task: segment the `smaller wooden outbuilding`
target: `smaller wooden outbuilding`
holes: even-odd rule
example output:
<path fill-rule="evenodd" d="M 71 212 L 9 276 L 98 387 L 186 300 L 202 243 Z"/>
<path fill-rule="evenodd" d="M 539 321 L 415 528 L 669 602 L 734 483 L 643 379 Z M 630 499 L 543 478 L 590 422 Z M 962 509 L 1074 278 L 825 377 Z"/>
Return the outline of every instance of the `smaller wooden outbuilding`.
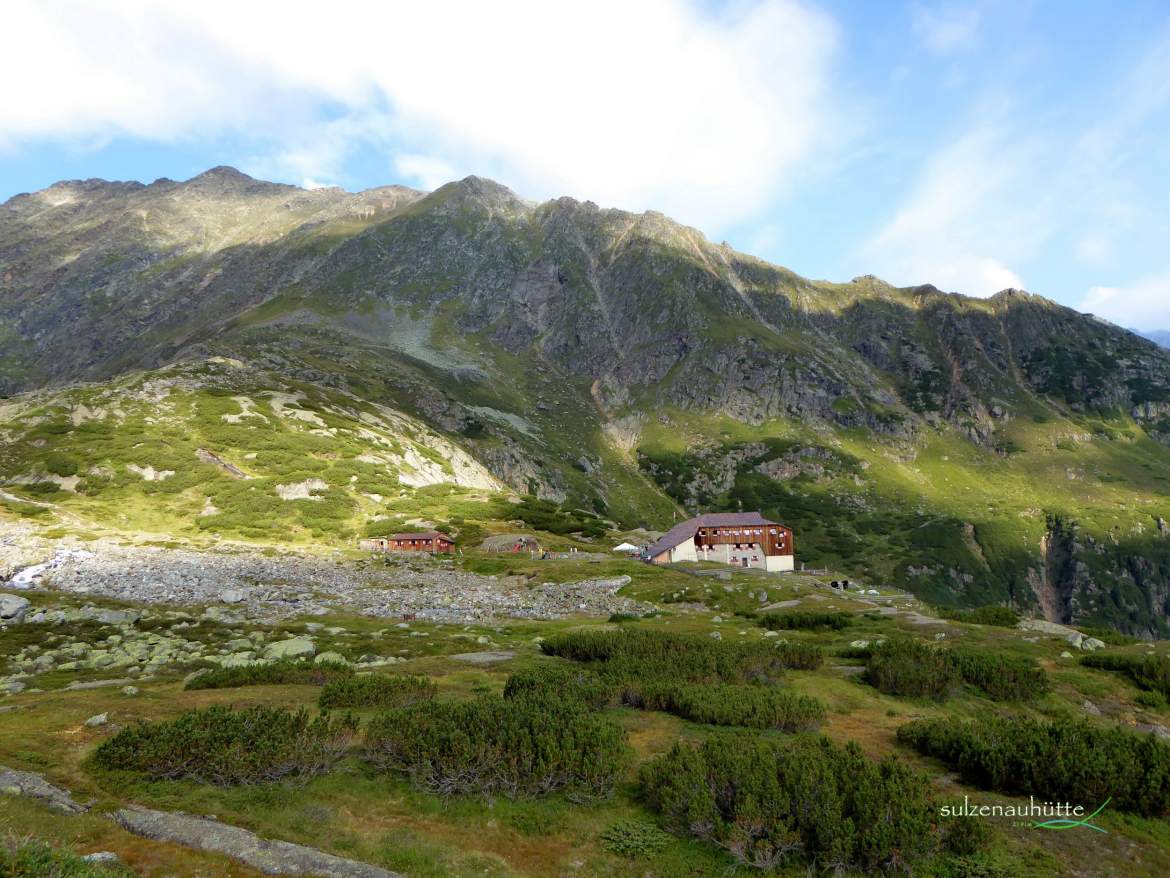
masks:
<path fill-rule="evenodd" d="M 359 549 L 377 552 L 413 552 L 450 553 L 455 545 L 454 539 L 444 533 L 437 531 L 393 534 L 384 537 L 370 538 L 359 540 Z"/>

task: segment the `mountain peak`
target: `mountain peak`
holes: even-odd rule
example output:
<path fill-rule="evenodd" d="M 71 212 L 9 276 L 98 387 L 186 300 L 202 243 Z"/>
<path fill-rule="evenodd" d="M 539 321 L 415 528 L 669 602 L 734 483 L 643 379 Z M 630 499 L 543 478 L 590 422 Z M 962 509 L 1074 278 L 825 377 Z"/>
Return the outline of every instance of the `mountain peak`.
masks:
<path fill-rule="evenodd" d="M 247 183 L 255 183 L 255 179 L 231 166 L 221 165 L 209 169 L 187 181 L 189 183 L 204 181 Z"/>

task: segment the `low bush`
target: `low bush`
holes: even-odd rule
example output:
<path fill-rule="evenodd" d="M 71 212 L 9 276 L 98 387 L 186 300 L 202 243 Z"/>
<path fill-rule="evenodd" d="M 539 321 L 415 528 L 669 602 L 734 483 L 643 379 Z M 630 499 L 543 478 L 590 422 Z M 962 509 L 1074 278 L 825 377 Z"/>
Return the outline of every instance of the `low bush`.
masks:
<path fill-rule="evenodd" d="M 40 840 L 8 838 L 0 841 L 0 878 L 134 878 L 135 873 L 120 863 L 96 863 L 87 861 L 70 851 L 53 847 Z"/>
<path fill-rule="evenodd" d="M 1020 615 L 1010 608 L 994 605 L 990 605 L 971 609 L 957 609 L 945 608 L 938 611 L 940 617 L 957 621 L 973 624 L 1015 628 L 1020 620 Z"/>
<path fill-rule="evenodd" d="M 1001 655 L 964 649 L 951 651 L 931 644 L 906 638 L 895 638 L 871 649 L 864 678 L 885 694 L 945 700 L 962 681 L 979 689 L 990 698 L 997 700 L 1024 701 L 1040 697 L 1049 691 L 1050 683 L 1046 673 L 1033 659 Z"/>
<path fill-rule="evenodd" d="M 366 757 L 378 770 L 405 773 L 418 788 L 441 794 L 471 793 L 500 794 L 509 797 L 546 795 L 560 790 L 575 800 L 607 797 L 630 761 L 621 727 L 572 699 L 516 694 L 511 698 L 488 696 L 469 702 L 428 701 L 385 713 L 366 726 Z"/>
<path fill-rule="evenodd" d="M 769 630 L 807 630 L 824 629 L 841 630 L 852 624 L 853 619 L 850 614 L 843 612 L 794 611 L 782 613 L 767 613 L 759 616 L 759 624 Z"/>
<path fill-rule="evenodd" d="M 779 675 L 785 669 L 816 669 L 823 661 L 823 652 L 815 646 L 801 643 L 728 643 L 703 636 L 637 629 L 616 631 L 579 631 L 554 635 L 541 643 L 542 650 L 547 654 L 598 664 L 604 673 L 616 679 L 738 683 L 766 680 Z"/>
<path fill-rule="evenodd" d="M 1006 656 L 969 650 L 956 650 L 953 655 L 960 674 L 965 682 L 975 686 L 995 700 L 1018 701 L 1028 701 L 1042 696 L 1050 690 L 1050 683 L 1046 672 L 1031 658 Z"/>
<path fill-rule="evenodd" d="M 1138 656 L 1097 653 L 1084 656 L 1079 661 L 1084 666 L 1124 674 L 1142 689 L 1158 693 L 1165 698 L 1170 698 L 1170 658 L 1158 655 Z"/>
<path fill-rule="evenodd" d="M 645 687 L 626 686 L 622 701 L 633 706 L 664 711 L 694 722 L 722 726 L 739 726 L 795 732 L 815 729 L 824 721 L 826 712 L 823 704 L 814 698 L 766 686 L 740 685 L 653 685 Z"/>
<path fill-rule="evenodd" d="M 217 668 L 201 673 L 188 680 L 184 688 L 190 690 L 229 688 L 256 685 L 299 684 L 322 686 L 330 681 L 353 674 L 352 668 L 347 665 L 325 662 L 317 664 L 310 661 L 284 659 L 278 661 Z"/>
<path fill-rule="evenodd" d="M 319 698 L 319 707 L 324 710 L 336 708 L 403 707 L 435 697 L 437 693 L 437 684 L 426 676 L 388 676 L 372 674 L 358 674 L 338 677 L 325 684 Z"/>
<path fill-rule="evenodd" d="M 504 697 L 509 699 L 524 696 L 545 696 L 576 701 L 590 708 L 599 709 L 608 705 L 613 698 L 614 685 L 590 670 L 565 664 L 542 664 L 513 673 L 505 684 Z"/>
<path fill-rule="evenodd" d="M 633 859 L 652 855 L 662 850 L 670 841 L 670 836 L 653 824 L 640 820 L 631 819 L 621 821 L 610 826 L 601 834 L 602 846 L 612 853 Z"/>
<path fill-rule="evenodd" d="M 641 793 L 650 808 L 662 815 L 670 831 L 696 837 L 727 850 L 741 863 L 763 869 L 805 865 L 817 870 L 870 873 L 886 870 L 908 871 L 913 863 L 938 851 L 940 842 L 927 779 L 890 756 L 879 763 L 866 758 L 854 743 L 841 747 L 824 738 L 796 739 L 782 742 L 743 732 L 715 735 L 696 747 L 679 741 L 667 754 L 644 765 L 639 776 Z"/>
<path fill-rule="evenodd" d="M 346 751 L 357 729 L 357 720 L 350 716 L 334 717 L 324 714 L 311 719 L 304 708 L 297 711 L 260 706 L 237 711 L 222 706 L 188 712 L 173 720 L 141 724 L 121 731 L 100 745 L 92 757 L 97 768 L 140 772 L 155 780 L 191 779 L 220 786 L 265 783 L 292 777 L 305 780 L 330 770 Z"/>
<path fill-rule="evenodd" d="M 884 694 L 943 700 L 961 683 L 960 675 L 952 656 L 946 650 L 908 638 L 892 639 L 873 649 L 866 666 L 864 679 Z"/>
<path fill-rule="evenodd" d="M 898 740 L 921 753 L 942 760 L 958 771 L 965 784 L 1005 793 L 1042 796 L 1047 800 L 1069 801 L 1091 809 L 1111 798 L 1110 808 L 1156 817 L 1170 813 L 1170 746 L 1150 734 L 1139 734 L 1119 728 L 1099 728 L 1084 720 L 1039 721 L 1024 717 L 992 717 L 972 722 L 955 719 L 917 720 L 898 729 Z"/>

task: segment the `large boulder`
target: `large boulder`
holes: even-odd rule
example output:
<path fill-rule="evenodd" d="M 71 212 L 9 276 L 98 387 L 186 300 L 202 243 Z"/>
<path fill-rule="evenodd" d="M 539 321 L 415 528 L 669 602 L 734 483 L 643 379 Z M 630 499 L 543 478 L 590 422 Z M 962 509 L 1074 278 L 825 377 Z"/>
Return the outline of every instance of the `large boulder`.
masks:
<path fill-rule="evenodd" d="M 263 657 L 269 659 L 309 658 L 315 654 L 315 645 L 311 639 L 303 637 L 297 637 L 269 644 L 264 650 Z"/>
<path fill-rule="evenodd" d="M 0 596 L 0 622 L 13 622 L 18 623 L 23 621 L 29 609 L 30 604 L 29 600 L 21 596 L 3 592 Z"/>

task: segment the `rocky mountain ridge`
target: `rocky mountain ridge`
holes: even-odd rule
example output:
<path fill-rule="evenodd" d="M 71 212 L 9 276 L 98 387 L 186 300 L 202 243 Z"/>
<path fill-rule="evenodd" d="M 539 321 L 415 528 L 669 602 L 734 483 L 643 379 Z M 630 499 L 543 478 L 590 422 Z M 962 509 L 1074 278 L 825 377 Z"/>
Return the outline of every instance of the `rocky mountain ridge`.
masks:
<path fill-rule="evenodd" d="M 250 391 L 340 394 L 390 408 L 427 425 L 510 487 L 601 513 L 626 526 L 667 523 L 683 509 L 759 507 L 800 526 L 808 558 L 889 578 L 941 602 L 1009 601 L 1038 608 L 1055 622 L 1094 617 L 1143 630 L 1166 623 L 1169 561 L 1151 537 L 1170 512 L 1170 354 L 1146 339 L 1020 290 L 975 300 L 926 286 L 898 289 L 867 275 L 842 284 L 814 281 L 736 251 L 655 213 L 632 214 L 566 198 L 536 204 L 474 176 L 425 193 L 393 186 L 356 193 L 283 187 L 219 167 L 183 183 L 65 182 L 0 205 L 0 392 L 39 394 L 45 389 L 226 357 L 279 385 Z M 22 446 L 19 477 L 56 441 L 23 422 L 8 432 Z M 208 451 L 230 460 L 252 440 L 241 434 Z M 1070 545 L 1067 562 L 1048 558 L 1057 544 Z"/>

